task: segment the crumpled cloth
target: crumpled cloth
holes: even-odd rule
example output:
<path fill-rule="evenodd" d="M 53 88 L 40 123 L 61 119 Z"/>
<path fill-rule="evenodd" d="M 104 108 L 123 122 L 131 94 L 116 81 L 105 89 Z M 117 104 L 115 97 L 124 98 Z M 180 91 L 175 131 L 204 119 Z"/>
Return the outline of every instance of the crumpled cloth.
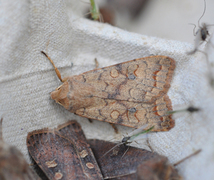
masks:
<path fill-rule="evenodd" d="M 45 51 L 52 59 L 60 71 L 63 77 L 69 76 L 81 73 L 95 68 L 95 64 L 94 59 L 97 58 L 100 67 L 102 67 L 138 58 L 154 55 L 166 55 L 176 60 L 176 68 L 170 90 L 168 92 L 169 97 L 172 101 L 173 109 L 180 108 L 184 108 L 191 105 L 201 108 L 201 111 L 191 114 L 186 112 L 175 117 L 176 124 L 174 128 L 167 132 L 152 133 L 149 137 L 149 141 L 152 148 L 157 152 L 168 157 L 171 163 L 175 163 L 185 157 L 199 149 L 203 149 L 201 153 L 182 163 L 177 167 L 181 175 L 187 180 L 208 179 L 214 179 L 214 119 L 214 88 L 210 85 L 208 75 L 208 66 L 204 54 L 199 52 L 192 55 L 186 55 L 187 51 L 193 48 L 190 44 L 171 40 L 168 40 L 131 33 L 109 25 L 80 18 L 74 10 L 75 8 L 72 3 L 67 1 L 45 0 L 38 1 L 34 0 L 29 1 L 25 0 L 15 1 L 10 0 L 2 2 L 0 9 L 0 42 L 1 46 L 0 51 L 0 90 L 1 88 L 0 114 L 3 118 L 3 137 L 6 142 L 17 147 L 24 155 L 29 164 L 30 160 L 26 145 L 26 137 L 28 132 L 46 127 L 52 128 L 69 120 L 76 119 L 81 125 L 85 133 L 87 138 L 96 138 L 108 140 L 121 140 L 122 135 L 132 130 L 131 128 L 118 126 L 120 134 L 117 136 L 111 126 L 107 123 L 94 120 L 93 123 L 89 123 L 87 119 L 72 114 L 50 99 L 50 92 L 62 84 L 58 79 L 50 62 L 40 52 Z M 138 146 L 142 148 L 149 148 L 144 140 Z"/>

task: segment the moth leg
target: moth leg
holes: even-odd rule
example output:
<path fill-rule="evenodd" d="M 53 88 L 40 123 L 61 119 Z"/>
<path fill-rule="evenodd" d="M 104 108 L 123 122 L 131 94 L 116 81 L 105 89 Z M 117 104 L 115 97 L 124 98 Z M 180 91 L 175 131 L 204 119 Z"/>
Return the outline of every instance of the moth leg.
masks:
<path fill-rule="evenodd" d="M 96 70 L 99 66 L 99 61 L 98 63 L 97 58 L 94 59 L 95 63 L 96 66 L 95 67 Z"/>
<path fill-rule="evenodd" d="M 173 164 L 173 166 L 176 166 L 181 163 L 190 158 L 191 158 L 191 157 L 196 155 L 202 151 L 200 148 L 199 150 L 198 150 L 186 157 L 177 162 L 178 163 Z"/>
<path fill-rule="evenodd" d="M 111 123 L 109 123 L 112 127 L 114 130 L 117 135 L 118 133 L 118 129 L 115 124 Z"/>
<path fill-rule="evenodd" d="M 68 78 L 63 78 L 62 80 L 61 75 L 58 69 L 55 65 L 54 63 L 48 55 L 43 51 L 40 52 L 45 55 L 49 60 L 53 66 L 57 75 L 61 82 L 65 82 L 67 79 Z"/>
<path fill-rule="evenodd" d="M 91 123 L 93 123 L 93 119 L 88 118 L 88 121 Z"/>
<path fill-rule="evenodd" d="M 147 138 L 146 143 L 147 141 L 147 146 L 149 147 L 152 152 L 154 152 L 154 151 L 150 144 L 148 137 Z"/>

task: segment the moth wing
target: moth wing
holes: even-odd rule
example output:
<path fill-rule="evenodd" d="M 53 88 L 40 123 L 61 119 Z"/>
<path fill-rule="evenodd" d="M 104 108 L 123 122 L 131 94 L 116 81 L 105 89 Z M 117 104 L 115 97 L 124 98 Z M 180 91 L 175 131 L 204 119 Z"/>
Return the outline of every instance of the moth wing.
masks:
<path fill-rule="evenodd" d="M 172 115 L 169 115 L 166 113 L 172 109 L 170 100 L 166 94 L 152 103 L 138 103 L 130 101 L 122 101 L 112 100 L 106 99 L 102 106 L 98 105 L 87 108 L 82 108 L 76 111 L 75 114 L 92 119 L 94 119 L 111 123 L 118 124 L 135 128 L 138 128 L 146 124 L 148 125 L 148 129 L 153 126 L 155 127 L 151 131 L 166 131 L 174 127 L 174 120 L 172 119 Z"/>
<path fill-rule="evenodd" d="M 73 179 L 103 179 L 99 168 L 92 152 L 88 145 L 82 130 L 79 124 L 75 121 L 71 121 L 63 125 L 59 126 L 59 128 L 54 130 L 44 129 L 38 131 L 34 131 L 28 134 L 27 139 L 27 146 L 30 154 L 47 176 L 50 179 L 62 179 L 66 180 Z"/>
<path fill-rule="evenodd" d="M 170 86 L 170 84 L 175 67 L 175 61 L 169 57 L 163 56 L 153 56 L 149 57 L 137 59 L 103 68 L 86 72 L 80 75 L 84 81 L 88 86 L 93 86 L 96 90 L 97 94 L 94 96 L 102 96 L 102 98 L 106 98 L 114 100 L 128 101 L 139 102 L 144 102 L 148 103 L 153 102 L 158 98 L 166 94 Z"/>

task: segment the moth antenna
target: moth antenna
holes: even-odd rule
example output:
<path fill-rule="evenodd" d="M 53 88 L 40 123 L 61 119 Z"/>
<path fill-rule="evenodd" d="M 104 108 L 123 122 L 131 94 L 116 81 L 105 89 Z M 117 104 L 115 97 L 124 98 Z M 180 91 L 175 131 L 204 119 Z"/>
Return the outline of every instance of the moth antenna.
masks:
<path fill-rule="evenodd" d="M 206 0 L 204 0 L 204 10 L 201 16 L 198 21 L 198 27 L 200 27 L 200 21 L 203 16 L 204 16 L 206 9 Z"/>
<path fill-rule="evenodd" d="M 130 147 L 131 146 L 127 146 L 127 148 L 123 155 L 122 154 L 121 160 L 123 158 L 128 151 Z"/>
<path fill-rule="evenodd" d="M 117 147 L 123 144 L 125 144 L 121 142 L 119 143 L 114 146 L 104 154 L 103 155 L 100 159 L 107 155 L 107 154 Z"/>
<path fill-rule="evenodd" d="M 173 166 L 176 166 L 188 159 L 192 157 L 193 156 L 194 156 L 198 154 L 203 150 L 200 149 L 195 152 L 184 158 L 177 162 L 178 163 L 173 164 Z"/>
<path fill-rule="evenodd" d="M 196 31 L 195 33 L 196 25 L 192 23 L 189 23 L 189 25 L 193 25 L 194 26 L 193 31 L 193 35 L 196 36 Z"/>
<path fill-rule="evenodd" d="M 57 75 L 61 82 L 64 82 L 61 77 L 61 75 L 58 69 L 55 65 L 54 63 L 48 55 L 43 51 L 40 52 L 47 57 L 53 66 Z"/>

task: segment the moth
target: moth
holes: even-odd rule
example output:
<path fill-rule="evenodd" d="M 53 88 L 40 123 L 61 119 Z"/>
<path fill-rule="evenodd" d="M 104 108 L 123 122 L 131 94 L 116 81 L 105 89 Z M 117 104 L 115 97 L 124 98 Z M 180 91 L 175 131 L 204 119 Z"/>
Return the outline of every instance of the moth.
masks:
<path fill-rule="evenodd" d="M 146 172 L 153 176 L 162 177 L 162 174 L 167 174 L 166 177 L 170 177 L 171 173 L 176 179 L 180 179 L 180 176 L 174 168 L 169 165 L 166 157 L 157 154 L 149 151 L 132 147 L 129 150 L 123 158 L 121 158 L 127 148 L 123 146 L 118 147 L 118 149 L 109 153 L 104 157 L 102 157 L 106 150 L 115 146 L 115 143 L 95 139 L 87 140 L 79 124 L 75 121 L 70 121 L 63 124 L 54 129 L 50 129 L 46 128 L 41 130 L 37 130 L 29 133 L 27 137 L 27 146 L 30 154 L 47 176 L 50 179 L 58 179 L 62 180 L 81 179 L 126 179 L 128 178 L 137 179 L 138 168 L 141 164 L 145 164 L 145 165 L 151 161 L 155 164 L 160 164 L 160 160 L 164 160 L 164 165 L 170 166 L 170 168 L 164 168 L 160 165 L 158 166 L 162 167 L 161 176 L 158 170 L 148 166 L 151 170 L 151 172 Z"/>
<path fill-rule="evenodd" d="M 94 139 L 89 141 L 89 143 L 100 168 L 102 172 L 104 179 L 109 179 L 113 178 L 117 179 L 141 179 L 148 180 L 152 179 L 163 180 L 171 180 L 175 179 L 180 180 L 182 179 L 175 168 L 169 163 L 167 158 L 158 154 L 157 153 L 129 146 L 129 151 L 123 156 L 126 151 L 126 146 L 119 146 L 113 151 L 107 154 L 103 157 L 104 152 L 108 149 L 114 148 L 115 143 L 99 140 Z"/>
<path fill-rule="evenodd" d="M 43 171 L 49 179 L 62 180 L 70 180 L 75 179 L 88 180 L 92 180 L 96 179 L 99 180 L 103 179 L 100 169 L 88 144 L 85 137 L 80 125 L 75 121 L 70 121 L 54 129 L 50 129 L 46 128 L 41 130 L 37 130 L 27 134 L 27 144 L 28 150 L 30 154 L 35 161 Z"/>
<path fill-rule="evenodd" d="M 2 132 L 2 125 L 3 117 L 0 122 L 0 179 L 3 180 L 41 180 L 38 176 L 29 166 L 21 152 L 15 147 L 9 145 L 3 141 Z"/>
<path fill-rule="evenodd" d="M 167 158 L 162 156 L 158 158 L 149 160 L 144 162 L 140 165 L 138 166 L 137 171 L 137 179 L 140 180 L 177 180 L 181 180 L 183 179 L 178 173 L 174 166 L 170 164 L 169 163 Z"/>
<path fill-rule="evenodd" d="M 174 164 L 170 164 L 167 157 L 158 154 L 154 152 L 136 148 L 129 146 L 129 150 L 128 152 L 126 146 L 118 146 L 113 143 L 100 140 L 93 139 L 88 141 L 96 158 L 104 177 L 107 179 L 111 179 L 112 177 L 120 179 L 129 180 L 137 179 L 138 180 L 149 180 L 153 179 L 158 180 L 182 180 L 183 178 L 181 177 L 176 169 L 176 166 L 182 163 L 188 159 L 200 153 L 201 149 L 198 150 Z M 111 149 L 110 153 L 106 153 L 106 149 Z M 102 155 L 105 154 L 105 156 Z"/>
<path fill-rule="evenodd" d="M 168 92 L 175 67 L 175 62 L 172 58 L 165 56 L 152 56 L 133 60 L 102 68 L 93 70 L 87 72 L 62 79 L 58 70 L 49 56 L 43 52 L 42 52 L 50 61 L 52 63 L 59 78 L 64 83 L 51 93 L 51 98 L 68 110 L 73 113 L 83 117 L 89 118 L 130 127 L 134 128 L 138 128 L 148 123 L 148 128 L 154 126 L 153 131 L 167 131 L 174 127 L 174 121 L 171 116 L 165 112 L 172 110 L 171 101 L 166 93 Z"/>

